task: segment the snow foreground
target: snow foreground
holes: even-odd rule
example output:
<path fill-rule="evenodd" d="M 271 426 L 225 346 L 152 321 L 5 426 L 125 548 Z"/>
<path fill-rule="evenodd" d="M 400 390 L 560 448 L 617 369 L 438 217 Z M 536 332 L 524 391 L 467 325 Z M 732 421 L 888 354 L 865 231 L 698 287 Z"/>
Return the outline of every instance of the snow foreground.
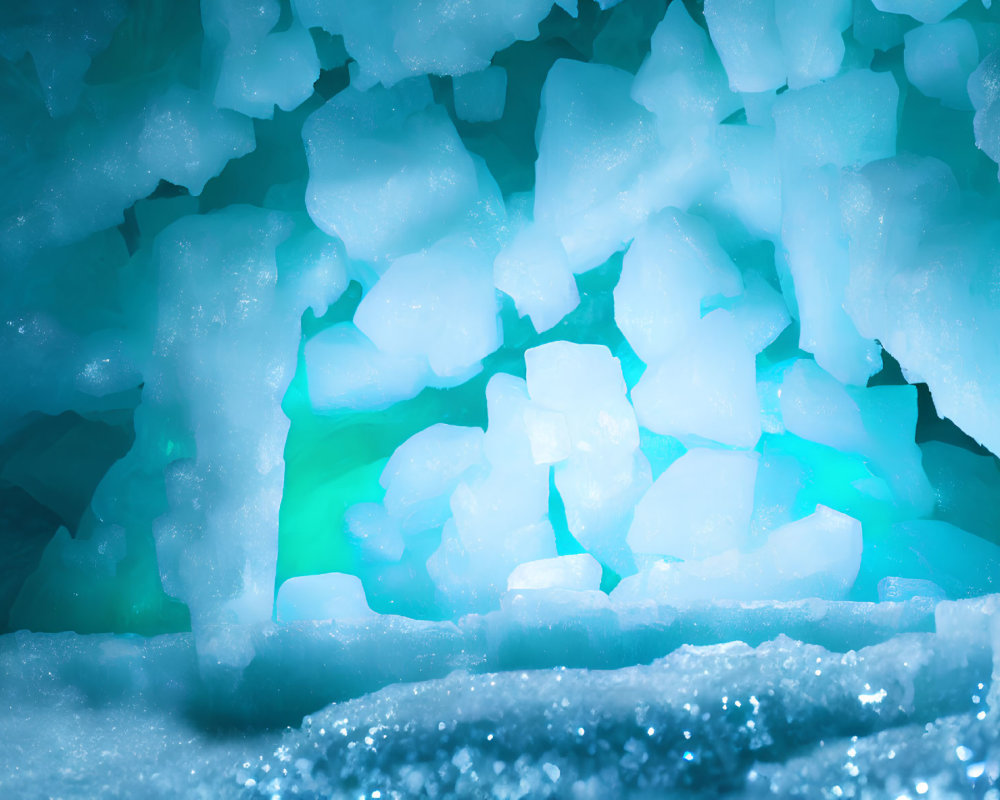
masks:
<path fill-rule="evenodd" d="M 1000 656 L 1000 634 L 995 621 L 1000 595 L 973 601 L 895 604 L 769 604 L 764 608 L 636 609 L 605 635 L 620 648 L 607 650 L 597 623 L 526 626 L 514 614 L 443 623 L 384 622 L 356 628 L 314 624 L 258 632 L 258 659 L 240 674 L 199 661 L 190 634 L 141 637 L 12 634 L 0 638 L 0 699 L 9 711 L 0 718 L 0 788 L 9 797 L 567 797 L 918 797 L 988 797 L 1000 774 L 1000 748 L 993 687 Z M 724 639 L 740 630 L 755 646 L 739 642 L 673 647 L 678 638 Z M 324 694 L 336 703 L 291 720 L 290 710 Z M 802 631 L 806 642 L 770 633 L 779 624 Z M 557 666 L 571 650 L 581 667 Z M 690 635 L 712 619 L 717 630 Z"/>
<path fill-rule="evenodd" d="M 969 797 L 1000 800 L 996 721 L 1000 526 L 1000 2 L 965 0 L 46 0 L 0 4 L 0 635 L 0 795 L 16 797 L 606 797 L 633 796 Z"/>

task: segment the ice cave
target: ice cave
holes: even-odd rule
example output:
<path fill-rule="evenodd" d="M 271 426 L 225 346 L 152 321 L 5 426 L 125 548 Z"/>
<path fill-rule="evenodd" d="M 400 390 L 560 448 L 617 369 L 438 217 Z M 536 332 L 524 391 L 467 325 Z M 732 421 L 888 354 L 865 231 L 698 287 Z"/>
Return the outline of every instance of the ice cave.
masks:
<path fill-rule="evenodd" d="M 983 0 L 0 0 L 0 797 L 5 799 L 423 798 L 1000 800 L 1000 5 Z"/>

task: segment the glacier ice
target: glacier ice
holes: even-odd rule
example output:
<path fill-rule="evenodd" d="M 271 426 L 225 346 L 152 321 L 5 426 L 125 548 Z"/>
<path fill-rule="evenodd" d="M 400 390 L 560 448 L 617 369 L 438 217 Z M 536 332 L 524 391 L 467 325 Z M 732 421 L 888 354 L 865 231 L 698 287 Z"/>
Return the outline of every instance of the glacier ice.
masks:
<path fill-rule="evenodd" d="M 989 0 L 370 0 L 51 1 L 0 8 L 0 661 L 0 795 L 15 797 L 767 797 L 997 798 L 1000 539 L 1000 288 L 1000 13 Z"/>

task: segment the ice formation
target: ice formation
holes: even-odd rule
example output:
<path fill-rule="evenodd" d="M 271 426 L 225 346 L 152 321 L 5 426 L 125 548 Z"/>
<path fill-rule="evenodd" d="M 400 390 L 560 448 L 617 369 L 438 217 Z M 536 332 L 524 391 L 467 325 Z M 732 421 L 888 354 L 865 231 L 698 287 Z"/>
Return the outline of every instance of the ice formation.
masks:
<path fill-rule="evenodd" d="M 0 796 L 11 797 L 653 797 L 1000 797 L 1000 594 L 1000 199 L 1000 11 L 984 0 L 98 0 L 0 6 L 0 483 Z"/>

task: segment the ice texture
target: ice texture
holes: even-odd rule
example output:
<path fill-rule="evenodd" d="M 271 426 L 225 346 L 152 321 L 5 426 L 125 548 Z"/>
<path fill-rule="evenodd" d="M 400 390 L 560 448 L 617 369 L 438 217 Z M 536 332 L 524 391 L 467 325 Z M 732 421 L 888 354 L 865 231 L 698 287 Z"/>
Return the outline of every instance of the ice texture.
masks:
<path fill-rule="evenodd" d="M 0 709 L 0 794 L 6 797 L 742 797 L 996 798 L 1000 542 L 1000 289 L 1000 24 L 990 0 L 587 0 L 190 0 L 50 2 L 0 9 Z"/>

